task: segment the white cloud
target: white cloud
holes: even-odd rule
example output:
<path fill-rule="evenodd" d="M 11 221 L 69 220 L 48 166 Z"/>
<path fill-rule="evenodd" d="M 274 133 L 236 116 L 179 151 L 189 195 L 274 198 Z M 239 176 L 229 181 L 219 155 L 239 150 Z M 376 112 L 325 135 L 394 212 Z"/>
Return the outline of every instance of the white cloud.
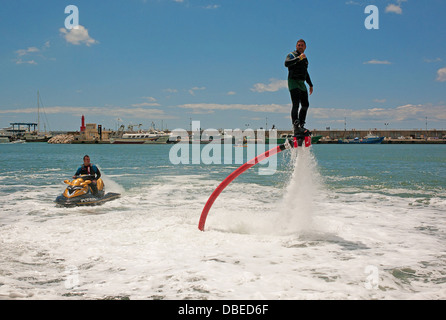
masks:
<path fill-rule="evenodd" d="M 445 82 L 446 80 L 446 67 L 442 68 L 437 71 L 437 76 L 436 81 L 443 82 Z"/>
<path fill-rule="evenodd" d="M 407 104 L 391 108 L 372 108 L 353 110 L 355 109 L 331 108 L 311 108 L 311 116 L 315 119 L 337 119 L 347 117 L 352 120 L 371 121 L 397 122 L 402 121 L 422 121 L 426 116 L 432 121 L 446 121 L 446 105 L 418 104 L 419 105 Z"/>
<path fill-rule="evenodd" d="M 437 122 L 444 125 L 446 118 L 446 106 L 444 102 L 437 104 L 407 104 L 394 107 L 372 107 L 363 109 L 320 107 L 312 107 L 309 115 L 314 121 L 335 122 L 343 123 L 345 116 L 350 120 L 361 121 L 367 124 L 376 121 L 395 124 L 399 122 L 405 122 L 410 121 L 424 123 L 426 116 L 431 124 Z M 89 107 L 61 106 L 45 107 L 45 113 L 48 115 L 70 115 L 76 117 L 82 115 L 122 118 L 149 119 L 179 119 L 178 112 L 174 111 L 174 115 L 166 114 L 164 110 L 157 108 L 146 108 L 141 104 L 128 107 L 106 106 L 108 107 Z M 192 114 L 211 114 L 217 111 L 230 112 L 242 111 L 281 114 L 289 120 L 290 104 L 229 104 L 207 103 L 199 103 L 197 104 L 187 104 L 172 106 L 172 108 L 188 109 L 187 113 Z M 18 109 L 0 110 L 0 114 L 35 114 L 35 108 Z M 254 117 L 259 115 L 253 114 Z"/>
<path fill-rule="evenodd" d="M 344 121 L 344 117 L 348 117 L 350 120 L 354 120 L 367 122 L 378 121 L 394 123 L 409 121 L 421 121 L 427 117 L 433 122 L 442 122 L 446 121 L 446 107 L 444 103 L 439 105 L 425 104 L 408 104 L 395 107 L 373 107 L 362 109 L 341 108 L 319 107 L 312 107 L 309 116 L 315 120 L 334 121 Z M 284 114 L 286 118 L 289 118 L 289 113 L 292 105 L 288 104 L 281 105 L 277 104 L 267 104 L 263 105 L 255 104 L 229 104 L 207 103 L 199 103 L 197 104 L 188 104 L 178 105 L 177 107 L 185 109 L 190 109 L 189 113 L 194 114 L 211 114 L 218 110 L 223 111 L 244 111 L 280 114 Z M 381 99 L 379 103 L 383 103 Z"/>
<path fill-rule="evenodd" d="M 162 106 L 158 103 L 154 103 L 142 102 L 144 103 L 133 104 L 130 106 L 135 107 L 141 107 L 156 106 Z"/>
<path fill-rule="evenodd" d="M 80 25 L 79 24 L 78 28 L 74 28 L 68 31 L 64 28 L 60 28 L 59 30 L 67 42 L 75 45 L 79 45 L 84 44 L 88 46 L 99 43 L 98 42 L 98 41 L 90 37 L 88 31 L 84 26 Z"/>
<path fill-rule="evenodd" d="M 430 59 L 425 58 L 424 61 L 424 62 L 429 63 L 441 62 L 442 60 L 441 58 L 437 57 L 438 58 Z"/>
<path fill-rule="evenodd" d="M 137 104 L 131 104 L 132 107 L 144 107 L 157 106 L 161 106 L 160 104 L 155 101 L 157 101 L 154 97 L 150 97 L 151 96 L 147 97 L 141 97 L 149 102 L 135 103 Z"/>
<path fill-rule="evenodd" d="M 42 47 L 40 48 L 33 46 L 29 47 L 26 49 L 20 49 L 15 51 L 17 58 L 14 60 L 16 64 L 26 64 L 37 65 L 37 63 L 35 59 L 30 59 L 30 55 L 31 56 L 35 58 L 36 56 L 45 59 L 42 52 L 43 52 L 50 47 L 50 41 L 46 41 Z"/>
<path fill-rule="evenodd" d="M 19 58 L 20 59 L 17 59 L 15 60 L 16 64 L 26 64 L 37 65 L 37 62 L 34 60 L 27 60 L 25 61 Z"/>
<path fill-rule="evenodd" d="M 205 87 L 194 87 L 188 90 L 188 91 L 191 95 L 195 95 L 195 91 L 201 90 L 205 90 L 207 88 Z"/>
<path fill-rule="evenodd" d="M 38 52 L 41 50 L 36 47 L 29 47 L 26 49 L 20 49 L 16 51 L 16 54 L 20 57 L 26 55 L 30 53 Z"/>
<path fill-rule="evenodd" d="M 391 13 L 402 14 L 402 9 L 400 5 L 390 4 L 386 7 L 385 12 L 387 13 Z"/>
<path fill-rule="evenodd" d="M 188 109 L 192 109 L 194 113 L 210 113 L 210 111 L 221 110 L 242 110 L 256 112 L 263 112 L 286 113 L 290 113 L 290 105 L 266 104 L 268 105 L 248 104 L 227 104 L 205 103 L 199 103 L 197 104 L 186 104 L 180 105 L 177 107 Z"/>
<path fill-rule="evenodd" d="M 387 60 L 380 60 L 372 59 L 372 60 L 364 62 L 363 64 L 382 64 L 389 65 L 392 63 Z"/>
<path fill-rule="evenodd" d="M 385 10 L 386 13 L 389 13 L 402 14 L 402 6 L 401 8 L 402 3 L 408 1 L 406 0 L 397 0 L 397 4 L 391 4 L 387 5 L 386 9 Z"/>
<path fill-rule="evenodd" d="M 227 95 L 236 95 L 236 92 L 234 91 L 229 91 L 228 90 Z"/>
<path fill-rule="evenodd" d="M 209 5 L 202 7 L 205 9 L 217 9 L 221 6 L 219 5 L 213 4 L 215 5 Z"/>
<path fill-rule="evenodd" d="M 94 115 L 133 118 L 148 119 L 175 119 L 179 117 L 167 115 L 164 110 L 139 107 L 135 107 L 131 108 L 127 107 L 86 107 L 64 106 L 54 106 L 52 107 L 45 107 L 45 112 L 47 115 L 54 114 L 67 114 L 77 116 L 84 114 L 87 115 Z M 34 114 L 37 110 L 34 108 L 26 108 L 22 109 L 0 110 L 0 114 Z"/>
<path fill-rule="evenodd" d="M 280 80 L 272 78 L 269 84 L 258 83 L 254 84 L 254 87 L 250 89 L 251 91 L 256 92 L 275 92 L 281 89 L 288 88 L 288 84 L 287 80 Z"/>

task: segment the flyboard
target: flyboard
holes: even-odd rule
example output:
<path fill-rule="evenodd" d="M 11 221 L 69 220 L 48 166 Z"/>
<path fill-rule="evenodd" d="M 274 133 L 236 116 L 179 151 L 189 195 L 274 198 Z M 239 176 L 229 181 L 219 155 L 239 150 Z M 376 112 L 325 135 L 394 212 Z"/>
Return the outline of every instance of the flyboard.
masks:
<path fill-rule="evenodd" d="M 223 180 L 220 184 L 214 191 L 209 198 L 206 203 L 201 214 L 198 226 L 199 230 L 204 231 L 205 224 L 207 216 L 212 206 L 216 199 L 225 188 L 236 178 L 248 169 L 252 167 L 258 163 L 269 157 L 279 153 L 287 149 L 296 148 L 300 147 L 304 144 L 308 148 L 311 144 L 311 132 L 307 130 L 306 131 L 288 140 L 288 138 L 284 143 L 273 148 L 261 154 L 245 163 L 237 169 L 230 174 L 227 178 Z"/>

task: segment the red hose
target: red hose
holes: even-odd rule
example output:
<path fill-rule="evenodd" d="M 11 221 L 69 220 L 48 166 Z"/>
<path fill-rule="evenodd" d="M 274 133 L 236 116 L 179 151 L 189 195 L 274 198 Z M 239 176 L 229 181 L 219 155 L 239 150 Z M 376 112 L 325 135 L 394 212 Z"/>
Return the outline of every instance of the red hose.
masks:
<path fill-rule="evenodd" d="M 205 224 L 208 213 L 212 206 L 214 202 L 219 195 L 225 188 L 228 185 L 236 178 L 245 171 L 263 160 L 286 149 L 283 144 L 273 148 L 247 162 L 241 166 L 233 172 L 224 180 L 221 183 L 214 191 L 209 198 L 201 214 L 198 227 L 200 231 L 204 231 Z"/>

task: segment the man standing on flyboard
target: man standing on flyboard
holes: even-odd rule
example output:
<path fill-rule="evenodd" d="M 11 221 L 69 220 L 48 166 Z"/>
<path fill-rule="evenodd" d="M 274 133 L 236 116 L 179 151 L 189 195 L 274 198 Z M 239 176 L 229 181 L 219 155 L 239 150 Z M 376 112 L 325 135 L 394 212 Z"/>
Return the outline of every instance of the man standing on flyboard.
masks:
<path fill-rule="evenodd" d="M 294 128 L 294 136 L 308 135 L 309 131 L 304 126 L 309 105 L 309 102 L 307 88 L 305 82 L 308 83 L 310 95 L 313 93 L 313 85 L 308 72 L 308 60 L 305 54 L 306 44 L 304 40 L 300 38 L 296 45 L 296 50 L 288 54 L 285 61 L 285 67 L 287 67 L 289 71 L 288 78 L 288 87 L 290 92 L 292 103 L 291 117 Z M 299 112 L 299 103 L 301 107 Z"/>

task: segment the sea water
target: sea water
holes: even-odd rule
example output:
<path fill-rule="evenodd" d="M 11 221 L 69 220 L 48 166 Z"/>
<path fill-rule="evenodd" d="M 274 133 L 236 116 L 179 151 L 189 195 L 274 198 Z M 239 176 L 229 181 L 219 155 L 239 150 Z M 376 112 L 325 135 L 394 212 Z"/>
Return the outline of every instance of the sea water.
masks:
<path fill-rule="evenodd" d="M 446 145 L 314 145 L 308 149 L 287 150 L 277 155 L 278 170 L 272 175 L 259 175 L 257 164 L 235 180 L 220 194 L 209 213 L 204 232 L 199 231 L 197 225 L 203 207 L 212 192 L 239 164 L 205 164 L 173 165 L 169 160 L 170 145 L 54 145 L 42 143 L 0 145 L 0 299 L 99 299 L 119 298 L 142 299 L 445 299 L 446 292 Z M 107 191 L 122 193 L 121 198 L 96 207 L 56 208 L 54 200 L 65 188 L 62 180 L 71 178 L 86 153 L 101 170 Z"/>

